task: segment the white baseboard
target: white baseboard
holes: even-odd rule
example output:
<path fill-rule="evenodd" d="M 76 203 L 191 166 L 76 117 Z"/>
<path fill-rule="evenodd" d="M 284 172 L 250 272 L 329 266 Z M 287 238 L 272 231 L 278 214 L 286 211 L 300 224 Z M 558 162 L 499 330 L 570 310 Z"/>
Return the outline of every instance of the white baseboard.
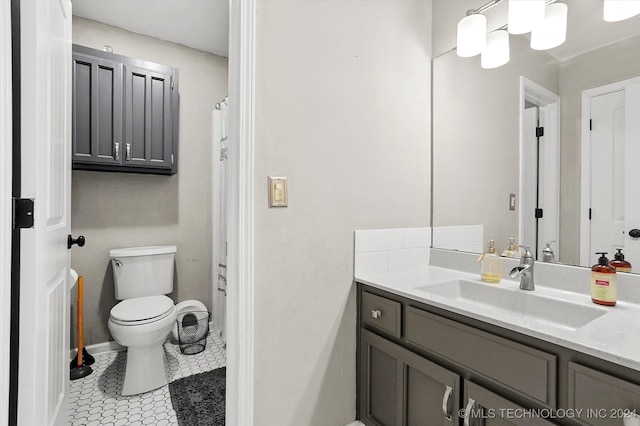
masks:
<path fill-rule="evenodd" d="M 100 354 L 110 352 L 116 352 L 126 350 L 126 347 L 123 346 L 114 341 L 110 341 L 106 342 L 100 343 L 85 346 L 86 347 L 87 352 L 92 355 Z M 220 335 L 220 331 L 216 326 L 215 330 L 214 327 L 213 322 L 209 322 L 209 333 L 217 336 Z M 77 348 L 70 349 L 70 361 L 75 357 L 77 352 Z M 170 332 L 166 340 L 173 340 Z"/>
<path fill-rule="evenodd" d="M 365 426 L 362 422 L 358 421 L 356 421 L 347 425 L 345 426 Z"/>

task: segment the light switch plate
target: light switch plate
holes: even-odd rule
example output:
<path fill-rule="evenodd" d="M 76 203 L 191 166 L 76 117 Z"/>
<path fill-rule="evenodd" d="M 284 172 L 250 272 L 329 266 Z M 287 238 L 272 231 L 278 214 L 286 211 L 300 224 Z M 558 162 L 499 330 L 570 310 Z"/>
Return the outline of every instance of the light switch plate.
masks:
<path fill-rule="evenodd" d="M 287 186 L 287 177 L 275 177 L 269 176 L 268 179 L 269 187 L 268 191 L 269 195 L 269 207 L 288 207 Z"/>

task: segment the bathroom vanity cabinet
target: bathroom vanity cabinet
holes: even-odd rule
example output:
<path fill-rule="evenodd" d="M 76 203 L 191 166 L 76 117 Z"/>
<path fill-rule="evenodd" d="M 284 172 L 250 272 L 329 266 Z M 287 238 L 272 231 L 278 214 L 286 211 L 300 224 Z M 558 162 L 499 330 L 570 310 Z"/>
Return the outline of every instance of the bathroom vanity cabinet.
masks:
<path fill-rule="evenodd" d="M 367 426 L 462 425 L 565 425 L 622 426 L 625 410 L 640 412 L 640 372 L 563 347 L 401 296 L 367 285 L 358 283 L 358 418 Z"/>
<path fill-rule="evenodd" d="M 177 170 L 179 111 L 178 72 L 176 68 L 76 45 L 73 45 L 72 152 L 73 169 L 163 174 L 175 174 Z"/>

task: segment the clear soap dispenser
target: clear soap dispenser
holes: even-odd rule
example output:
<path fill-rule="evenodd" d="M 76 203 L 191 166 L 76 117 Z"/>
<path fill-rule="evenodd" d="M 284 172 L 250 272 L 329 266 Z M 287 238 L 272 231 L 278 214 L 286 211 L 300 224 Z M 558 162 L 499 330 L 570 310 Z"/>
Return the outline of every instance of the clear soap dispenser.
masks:
<path fill-rule="evenodd" d="M 512 236 L 508 240 L 508 244 L 506 249 L 502 252 L 502 257 L 519 258 L 520 256 L 520 252 L 519 247 L 516 243 L 515 245 L 515 240 Z"/>
<path fill-rule="evenodd" d="M 501 281 L 502 271 L 501 261 L 495 249 L 494 240 L 489 240 L 487 250 L 479 257 L 478 261 L 481 262 L 481 280 L 490 283 L 498 283 Z"/>

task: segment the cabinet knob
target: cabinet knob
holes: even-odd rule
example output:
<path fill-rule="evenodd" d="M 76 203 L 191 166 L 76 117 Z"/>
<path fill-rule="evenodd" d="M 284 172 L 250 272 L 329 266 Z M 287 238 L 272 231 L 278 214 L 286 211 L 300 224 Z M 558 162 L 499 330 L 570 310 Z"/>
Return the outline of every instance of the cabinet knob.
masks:
<path fill-rule="evenodd" d="M 629 231 L 629 235 L 633 238 L 639 238 L 640 236 L 640 229 L 633 229 Z"/>
<path fill-rule="evenodd" d="M 443 414 L 447 420 L 451 421 L 452 417 L 451 412 L 451 397 L 453 390 L 450 386 L 446 386 L 446 389 L 443 398 L 442 404 L 442 408 Z"/>
<path fill-rule="evenodd" d="M 372 317 L 376 319 L 381 317 L 382 316 L 382 312 L 379 310 L 371 310 L 371 313 Z"/>

